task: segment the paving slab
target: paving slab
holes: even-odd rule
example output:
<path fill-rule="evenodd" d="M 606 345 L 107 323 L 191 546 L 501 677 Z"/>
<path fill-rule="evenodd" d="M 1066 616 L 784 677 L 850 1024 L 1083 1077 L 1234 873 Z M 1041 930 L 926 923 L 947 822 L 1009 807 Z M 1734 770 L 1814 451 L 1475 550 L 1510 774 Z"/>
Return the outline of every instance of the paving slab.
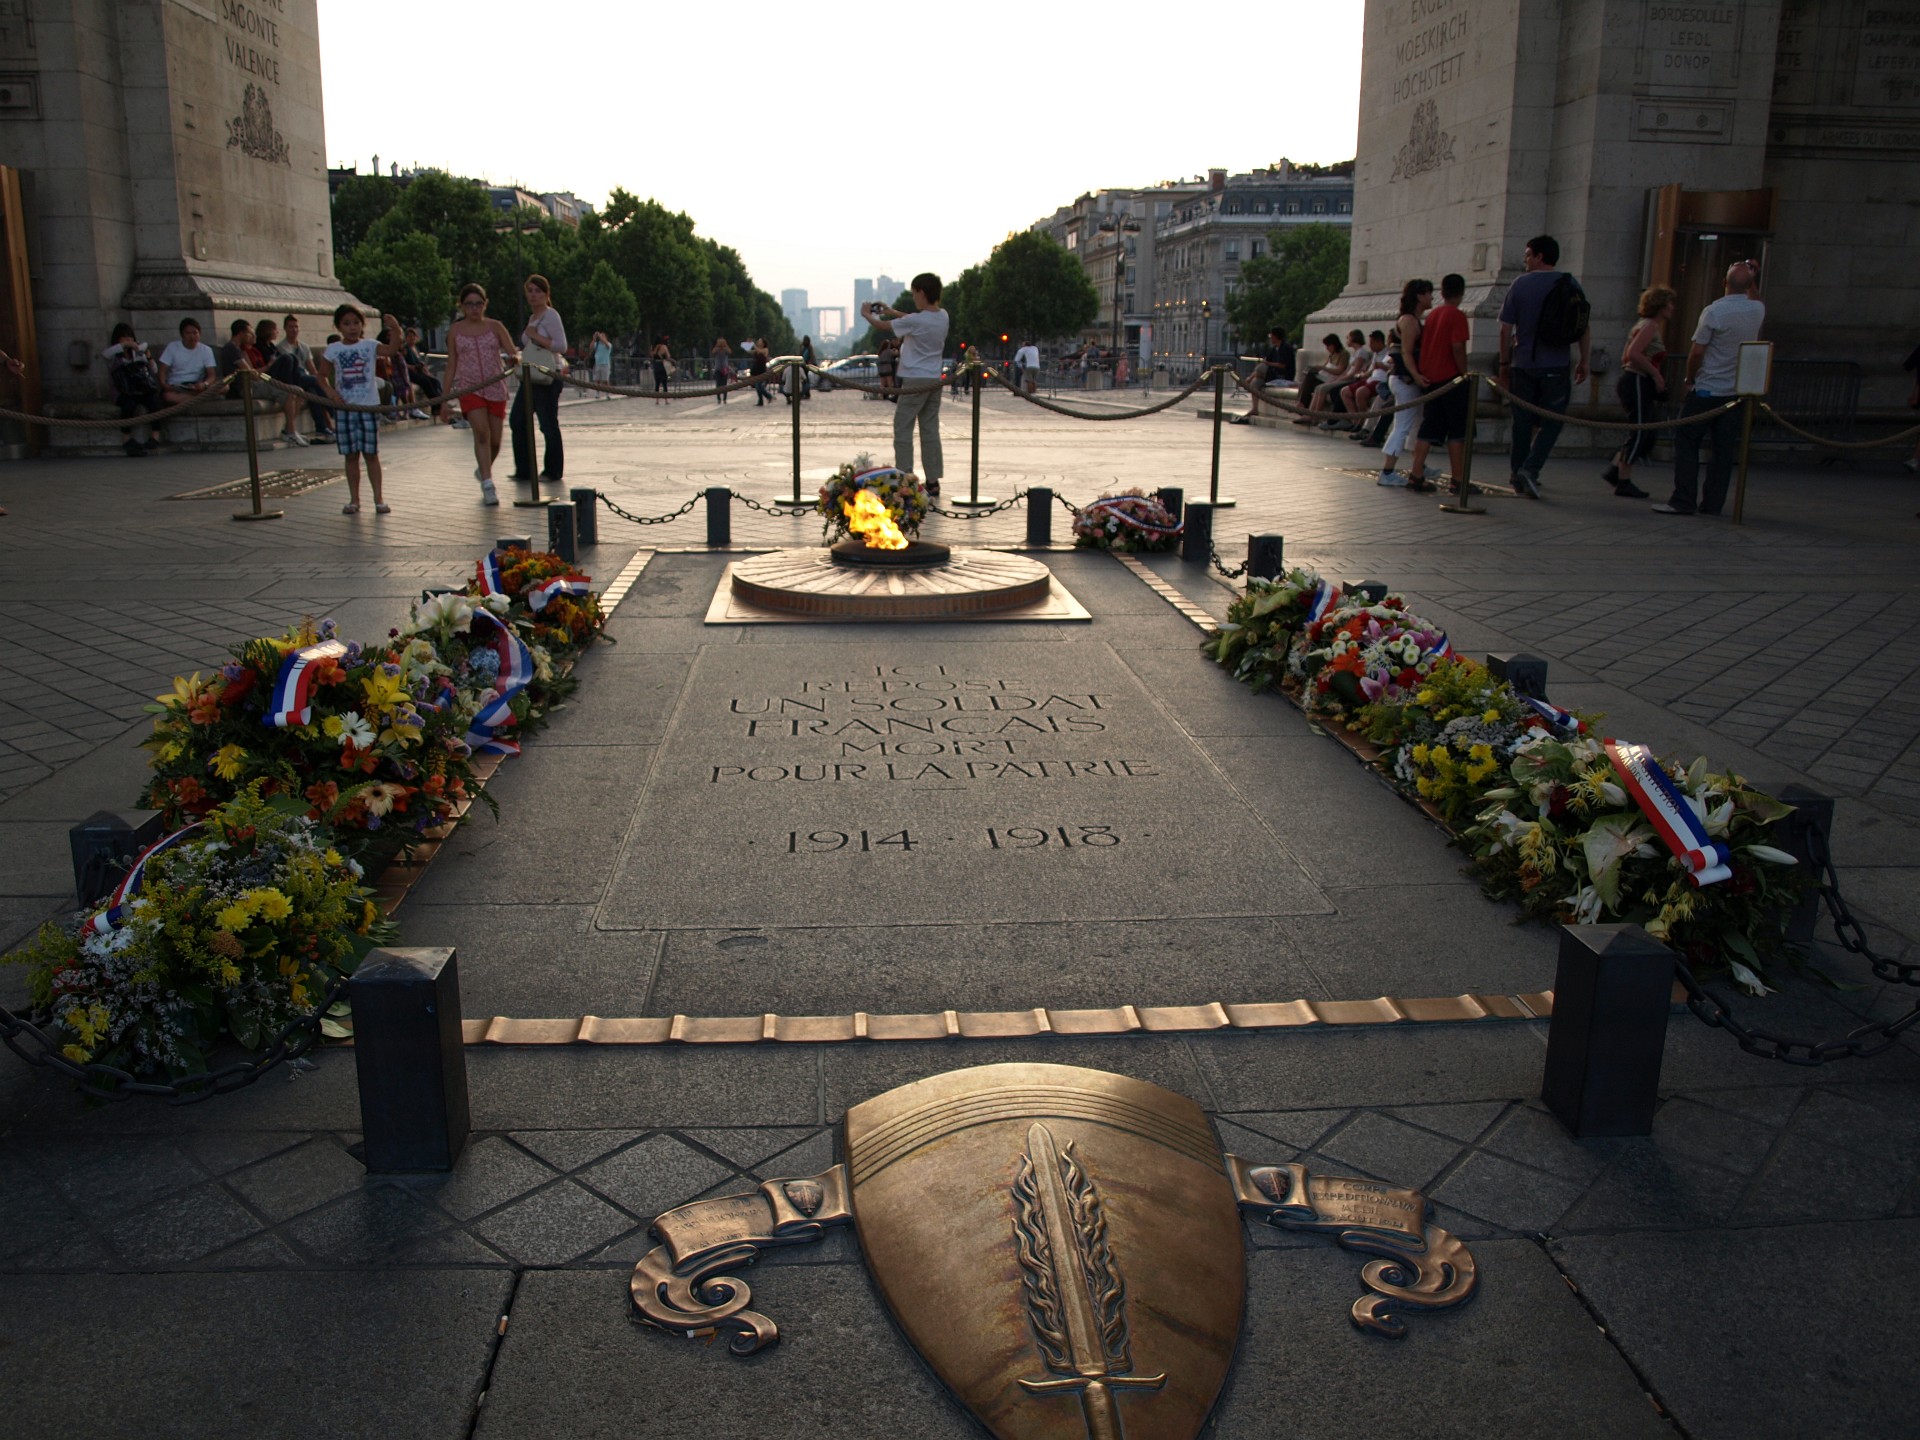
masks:
<path fill-rule="evenodd" d="M 464 1440 L 481 1390 L 499 1316 L 506 1308 L 513 1278 L 502 1271 L 432 1273 L 249 1273 L 222 1275 L 0 1276 L 0 1393 L 6 1394 L 10 1429 L 18 1435 L 90 1435 L 105 1440 L 252 1440 L 309 1435 L 322 1415 L 337 1433 L 391 1434 Z M 110 1357 L 116 1377 L 110 1401 L 75 1378 L 75 1368 Z"/>

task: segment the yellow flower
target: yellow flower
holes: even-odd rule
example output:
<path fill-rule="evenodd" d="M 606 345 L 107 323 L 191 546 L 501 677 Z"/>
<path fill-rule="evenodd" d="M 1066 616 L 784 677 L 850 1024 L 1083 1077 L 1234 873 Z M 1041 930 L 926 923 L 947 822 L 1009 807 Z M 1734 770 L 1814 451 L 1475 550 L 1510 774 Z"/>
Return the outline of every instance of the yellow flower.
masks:
<path fill-rule="evenodd" d="M 1487 762 L 1493 760 L 1493 753 L 1490 744 L 1483 742 L 1471 744 L 1469 751 L 1470 757 L 1476 761 Z"/>
<path fill-rule="evenodd" d="M 189 709 L 207 688 L 197 670 L 191 677 L 173 677 L 173 692 L 156 697 L 159 703 L 170 709 Z"/>
<path fill-rule="evenodd" d="M 1496 708 L 1490 708 L 1483 714 L 1482 718 L 1485 723 L 1495 723 L 1499 721 L 1501 717 L 1499 710 Z"/>
<path fill-rule="evenodd" d="M 1426 744 L 1417 744 L 1412 747 L 1411 754 L 1415 764 L 1424 765 L 1428 762 L 1430 750 Z"/>
<path fill-rule="evenodd" d="M 339 866 L 344 863 L 343 858 L 338 850 L 330 847 L 324 854 L 323 859 L 329 866 Z"/>
<path fill-rule="evenodd" d="M 218 974 L 218 983 L 224 988 L 232 988 L 238 985 L 243 977 L 236 963 L 230 961 L 223 961 Z"/>
<path fill-rule="evenodd" d="M 87 1063 L 91 1057 L 89 1051 L 80 1045 L 71 1043 L 62 1046 L 62 1054 L 71 1061 L 82 1064 Z"/>
<path fill-rule="evenodd" d="M 288 897 L 276 888 L 266 888 L 250 892 L 248 899 L 265 919 L 272 921 L 285 920 L 292 912 L 292 906 Z"/>
<path fill-rule="evenodd" d="M 230 743 L 220 748 L 209 760 L 210 767 L 219 778 L 230 782 L 238 779 L 243 771 L 247 753 L 243 747 Z"/>
<path fill-rule="evenodd" d="M 184 753 L 185 747 L 180 741 L 170 741 L 159 750 L 159 760 L 162 765 L 170 764 L 178 759 Z"/>
<path fill-rule="evenodd" d="M 320 727 L 328 737 L 338 738 L 344 727 L 344 722 L 339 714 L 326 716 Z"/>
<path fill-rule="evenodd" d="M 376 711 L 390 710 L 399 704 L 406 696 L 403 680 L 399 675 L 388 675 L 378 668 L 361 682 L 369 708 Z"/>
<path fill-rule="evenodd" d="M 240 900 L 225 907 L 216 914 L 216 922 L 222 929 L 235 933 L 246 928 L 252 918 L 252 906 L 245 900 Z"/>
<path fill-rule="evenodd" d="M 1424 705 L 1432 704 L 1437 698 L 1437 694 L 1432 688 L 1424 688 L 1415 695 L 1416 703 Z"/>

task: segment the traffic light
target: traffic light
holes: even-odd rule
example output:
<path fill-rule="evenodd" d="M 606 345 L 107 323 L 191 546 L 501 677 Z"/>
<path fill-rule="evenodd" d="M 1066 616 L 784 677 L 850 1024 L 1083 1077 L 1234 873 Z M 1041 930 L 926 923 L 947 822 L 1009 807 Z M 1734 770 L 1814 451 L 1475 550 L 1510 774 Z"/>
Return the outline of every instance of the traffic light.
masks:
<path fill-rule="evenodd" d="M 1004 345 L 1008 342 L 1009 336 L 1007 333 L 1002 333 L 999 337 L 1000 342 Z"/>

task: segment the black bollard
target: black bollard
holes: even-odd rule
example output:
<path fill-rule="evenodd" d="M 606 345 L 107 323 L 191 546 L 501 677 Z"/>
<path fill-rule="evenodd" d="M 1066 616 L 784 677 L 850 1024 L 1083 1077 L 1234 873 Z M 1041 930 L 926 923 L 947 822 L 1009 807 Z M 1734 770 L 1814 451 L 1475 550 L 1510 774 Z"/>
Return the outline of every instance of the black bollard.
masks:
<path fill-rule="evenodd" d="M 1835 803 L 1833 797 L 1798 784 L 1789 784 L 1772 792 L 1780 800 L 1795 807 L 1795 812 L 1773 826 L 1773 844 L 1793 855 L 1818 884 L 1826 878 L 1815 857 L 1828 853 L 1834 821 Z M 1821 894 L 1817 888 L 1805 895 L 1788 918 L 1787 938 L 1798 945 L 1813 942 L 1824 908 Z"/>
<path fill-rule="evenodd" d="M 89 908 L 109 896 L 137 857 L 163 837 L 162 813 L 155 810 L 97 811 L 68 831 L 77 903 Z"/>
<path fill-rule="evenodd" d="M 1246 574 L 1248 579 L 1278 579 L 1285 571 L 1283 537 L 1277 534 L 1249 535 Z"/>
<path fill-rule="evenodd" d="M 708 487 L 704 493 L 708 546 L 729 546 L 731 542 L 731 490 L 727 487 Z"/>
<path fill-rule="evenodd" d="M 1547 699 L 1548 662 L 1544 659 L 1525 653 L 1488 654 L 1487 667 L 1496 679 L 1504 680 L 1517 692 L 1539 699 Z"/>
<path fill-rule="evenodd" d="M 1378 604 L 1385 600 L 1388 593 L 1388 586 L 1383 582 L 1364 580 L 1345 582 L 1342 587 L 1344 594 L 1361 596 L 1370 604 Z"/>
<path fill-rule="evenodd" d="M 572 502 L 555 502 L 549 503 L 547 510 L 549 521 L 548 549 L 570 564 L 577 560 L 578 542 L 576 524 L 576 511 Z"/>
<path fill-rule="evenodd" d="M 1048 487 L 1030 487 L 1027 492 L 1026 543 L 1030 546 L 1049 546 L 1052 542 L 1052 527 L 1054 504 L 1054 491 Z"/>
<path fill-rule="evenodd" d="M 502 536 L 496 538 L 494 549 L 498 552 L 516 548 L 531 550 L 531 536 Z"/>
<path fill-rule="evenodd" d="M 597 545 L 597 513 L 599 501 L 599 492 L 591 488 L 570 488 L 569 496 L 575 508 L 577 540 L 580 547 L 592 547 Z"/>
<path fill-rule="evenodd" d="M 370 951 L 348 983 L 364 1143 L 362 1160 L 370 1174 L 396 1174 L 450 1171 L 471 1130 L 456 955 L 452 948 L 384 948 Z"/>
<path fill-rule="evenodd" d="M 1180 552 L 1183 560 L 1207 565 L 1211 557 L 1214 507 L 1210 502 L 1196 500 L 1185 504 L 1185 524 Z"/>
<path fill-rule="evenodd" d="M 1674 980 L 1674 954 L 1635 924 L 1567 925 L 1562 930 L 1541 1098 L 1576 1138 L 1643 1136 L 1651 1133 Z"/>
<path fill-rule="evenodd" d="M 1181 487 L 1162 487 L 1155 492 L 1157 498 L 1175 522 L 1179 522 L 1182 516 L 1184 503 L 1184 493 Z"/>

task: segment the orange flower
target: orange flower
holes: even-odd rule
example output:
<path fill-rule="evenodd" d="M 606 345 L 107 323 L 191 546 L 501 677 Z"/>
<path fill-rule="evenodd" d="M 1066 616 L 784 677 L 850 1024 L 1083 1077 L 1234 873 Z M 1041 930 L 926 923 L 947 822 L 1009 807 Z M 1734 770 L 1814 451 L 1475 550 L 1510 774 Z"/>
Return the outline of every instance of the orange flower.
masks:
<path fill-rule="evenodd" d="M 304 793 L 313 807 L 309 812 L 309 818 L 320 819 L 334 806 L 338 799 L 338 785 L 330 781 L 316 783 L 308 787 Z"/>
<path fill-rule="evenodd" d="M 315 685 L 336 685 L 346 682 L 347 672 L 335 657 L 326 657 L 319 661 L 312 669 Z"/>
<path fill-rule="evenodd" d="M 213 692 L 200 695 L 194 700 L 189 710 L 190 723 L 197 725 L 210 725 L 218 722 L 221 717 L 219 696 Z"/>

